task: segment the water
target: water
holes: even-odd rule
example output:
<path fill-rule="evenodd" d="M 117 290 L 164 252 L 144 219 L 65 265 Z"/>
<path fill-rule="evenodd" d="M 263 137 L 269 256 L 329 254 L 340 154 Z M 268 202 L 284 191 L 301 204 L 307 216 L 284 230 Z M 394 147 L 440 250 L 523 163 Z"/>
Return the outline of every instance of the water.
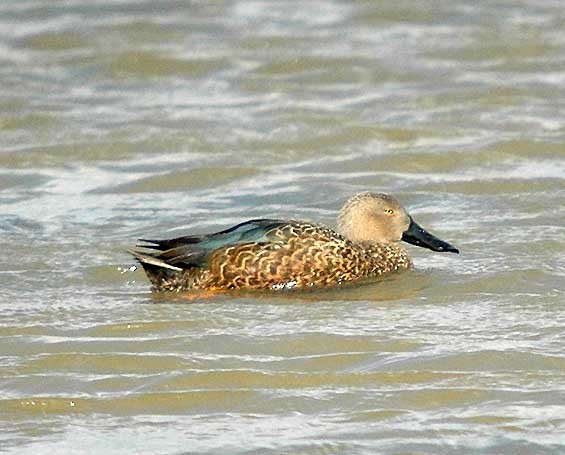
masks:
<path fill-rule="evenodd" d="M 467 454 L 559 454 L 565 452 L 565 312 L 564 307 L 565 103 L 562 95 L 565 78 L 565 9 L 560 1 L 427 2 L 200 2 L 4 0 L 0 5 L 0 447 L 5 453 L 172 454 Z M 362 190 L 385 191 L 397 196 L 420 224 L 461 249 L 461 255 L 444 255 L 408 246 L 416 270 L 379 282 L 334 291 L 226 296 L 198 302 L 152 295 L 142 272 L 123 271 L 134 263 L 125 252 L 140 237 L 166 237 L 223 228 L 251 217 L 290 217 L 334 224 L 336 211 L 349 195 Z"/>

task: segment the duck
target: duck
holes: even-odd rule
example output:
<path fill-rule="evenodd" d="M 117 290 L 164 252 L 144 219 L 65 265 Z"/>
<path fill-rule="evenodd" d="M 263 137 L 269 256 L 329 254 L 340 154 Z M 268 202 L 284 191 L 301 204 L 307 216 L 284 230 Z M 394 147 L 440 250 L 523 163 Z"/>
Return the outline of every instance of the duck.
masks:
<path fill-rule="evenodd" d="M 337 230 L 321 224 L 302 221 L 275 219 L 252 219 L 218 232 L 192 235 L 162 240 L 140 239 L 141 244 L 128 251 L 142 266 L 150 282 L 152 292 L 221 292 L 233 290 L 278 290 L 316 288 L 341 285 L 368 278 L 379 277 L 407 270 L 413 267 L 412 261 L 400 241 L 438 252 L 460 253 L 457 248 L 433 235 L 415 222 L 398 200 L 388 194 L 369 192 L 354 194 L 342 207 L 337 218 Z"/>

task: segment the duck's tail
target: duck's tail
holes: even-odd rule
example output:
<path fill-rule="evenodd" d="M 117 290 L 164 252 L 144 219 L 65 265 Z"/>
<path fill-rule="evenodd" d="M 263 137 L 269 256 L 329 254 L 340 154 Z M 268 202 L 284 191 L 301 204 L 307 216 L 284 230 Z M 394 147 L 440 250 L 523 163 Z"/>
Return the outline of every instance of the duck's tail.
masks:
<path fill-rule="evenodd" d="M 183 270 L 183 269 L 170 264 L 149 253 L 144 253 L 134 249 L 130 249 L 126 251 L 134 256 L 144 268 L 145 270 L 158 268 L 161 269 L 166 269 L 178 272 Z"/>
<path fill-rule="evenodd" d="M 143 268 L 151 284 L 154 291 L 159 291 L 163 289 L 164 284 L 176 281 L 183 269 L 179 267 L 170 264 L 148 253 L 141 252 L 136 250 L 131 249 L 127 252 L 133 255 Z"/>

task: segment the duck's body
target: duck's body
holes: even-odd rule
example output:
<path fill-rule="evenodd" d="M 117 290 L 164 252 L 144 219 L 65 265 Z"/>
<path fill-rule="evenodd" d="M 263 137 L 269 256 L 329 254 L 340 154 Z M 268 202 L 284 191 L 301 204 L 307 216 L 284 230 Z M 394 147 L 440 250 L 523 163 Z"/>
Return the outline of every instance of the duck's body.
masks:
<path fill-rule="evenodd" d="M 145 240 L 147 248 L 159 250 L 151 253 L 131 251 L 143 266 L 151 282 L 153 291 L 179 292 L 192 290 L 219 291 L 234 289 L 279 289 L 321 287 L 382 275 L 410 268 L 412 263 L 405 251 L 395 242 L 401 239 L 436 250 L 458 252 L 455 248 L 431 235 L 414 223 L 397 201 L 389 196 L 371 193 L 362 193 L 349 200 L 340 213 L 339 221 L 340 233 L 322 225 L 294 221 L 265 219 L 250 220 L 223 231 L 212 234 L 189 236 L 166 240 Z"/>
<path fill-rule="evenodd" d="M 156 241 L 150 246 L 163 252 L 149 256 L 135 251 L 135 255 L 144 267 L 155 291 L 181 291 L 193 289 L 210 290 L 239 289 L 269 289 L 300 288 L 338 284 L 366 277 L 371 277 L 410 267 L 411 263 L 406 252 L 395 244 L 361 244 L 353 242 L 325 226 L 292 221 L 261 219 L 243 223 L 230 230 L 204 236 L 187 237 L 160 242 Z M 155 260 L 162 261 L 178 270 L 158 264 Z"/>

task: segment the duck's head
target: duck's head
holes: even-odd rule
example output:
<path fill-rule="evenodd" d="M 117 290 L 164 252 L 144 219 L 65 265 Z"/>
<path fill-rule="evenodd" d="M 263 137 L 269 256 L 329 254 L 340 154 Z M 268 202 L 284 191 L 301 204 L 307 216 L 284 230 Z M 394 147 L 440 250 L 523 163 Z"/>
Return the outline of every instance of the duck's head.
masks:
<path fill-rule="evenodd" d="M 347 238 L 355 242 L 386 243 L 392 243 L 402 240 L 418 246 L 430 249 L 434 251 L 459 253 L 458 249 L 448 243 L 441 240 L 428 232 L 416 223 L 396 199 L 385 194 L 367 192 L 357 194 L 347 201 L 340 213 L 338 219 L 338 230 Z"/>

